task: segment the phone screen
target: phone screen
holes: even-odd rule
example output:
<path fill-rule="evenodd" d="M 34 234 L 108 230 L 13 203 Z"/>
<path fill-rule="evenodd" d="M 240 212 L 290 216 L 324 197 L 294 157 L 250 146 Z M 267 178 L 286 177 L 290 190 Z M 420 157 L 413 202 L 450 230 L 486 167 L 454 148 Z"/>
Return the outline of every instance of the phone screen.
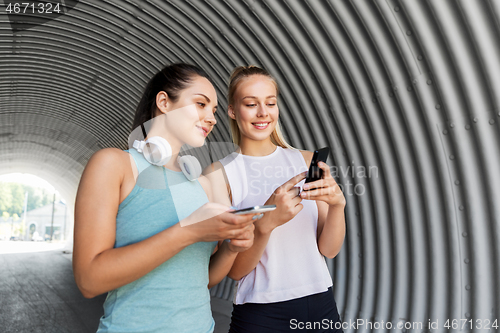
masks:
<path fill-rule="evenodd" d="M 326 163 L 330 150 L 330 148 L 329 147 L 325 147 L 314 151 L 313 157 L 310 165 L 305 183 L 312 182 L 318 180 L 322 178 L 323 173 L 322 169 L 318 167 L 318 162 L 322 162 Z"/>

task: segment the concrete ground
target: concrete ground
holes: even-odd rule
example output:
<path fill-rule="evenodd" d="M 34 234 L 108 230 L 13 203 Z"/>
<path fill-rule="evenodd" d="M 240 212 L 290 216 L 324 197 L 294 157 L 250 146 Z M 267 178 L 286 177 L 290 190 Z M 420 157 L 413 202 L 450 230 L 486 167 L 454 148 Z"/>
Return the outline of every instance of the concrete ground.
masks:
<path fill-rule="evenodd" d="M 99 319 L 102 314 L 102 305 L 105 295 L 90 299 L 83 298 L 74 281 L 71 265 L 71 254 L 63 254 L 64 244 L 51 243 L 18 242 L 0 241 L 0 332 L 7 333 L 15 332 L 30 333 L 87 333 L 96 332 Z M 216 324 L 215 333 L 228 333 L 229 322 L 232 306 L 230 301 L 212 298 L 212 311 Z"/>

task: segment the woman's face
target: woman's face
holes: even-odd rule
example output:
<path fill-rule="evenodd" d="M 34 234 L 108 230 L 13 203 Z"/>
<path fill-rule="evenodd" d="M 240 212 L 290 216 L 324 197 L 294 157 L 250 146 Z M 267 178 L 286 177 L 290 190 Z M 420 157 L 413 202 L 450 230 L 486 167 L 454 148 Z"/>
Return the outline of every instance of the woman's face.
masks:
<path fill-rule="evenodd" d="M 215 89 L 209 81 L 204 77 L 196 76 L 188 87 L 181 92 L 175 104 L 169 99 L 159 101 L 157 96 L 157 104 L 161 112 L 164 112 L 166 130 L 168 134 L 167 141 L 178 141 L 179 145 L 187 144 L 193 147 L 199 147 L 203 145 L 206 137 L 211 131 L 216 122 L 215 116 L 215 112 L 217 108 L 217 97 Z"/>
<path fill-rule="evenodd" d="M 235 92 L 234 99 L 234 105 L 229 105 L 228 115 L 237 122 L 242 139 L 247 138 L 256 141 L 260 141 L 268 139 L 272 133 L 277 123 L 279 116 L 279 110 L 277 104 L 277 93 L 276 88 L 272 80 L 265 76 L 261 75 L 253 75 L 242 80 L 239 84 Z"/>

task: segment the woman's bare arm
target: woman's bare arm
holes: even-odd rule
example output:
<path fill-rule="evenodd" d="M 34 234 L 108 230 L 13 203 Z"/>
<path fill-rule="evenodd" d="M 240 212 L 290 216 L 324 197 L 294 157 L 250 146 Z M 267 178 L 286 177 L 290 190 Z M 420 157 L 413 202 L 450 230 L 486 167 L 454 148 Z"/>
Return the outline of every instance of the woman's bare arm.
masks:
<path fill-rule="evenodd" d="M 231 242 L 220 242 L 217 250 L 211 258 L 209 268 L 209 288 L 219 283 L 229 272 L 233 265 L 234 261 L 241 252 L 246 250 L 252 246 L 254 237 L 254 227 L 252 226 L 246 233 L 237 239 L 232 239 Z M 222 164 L 219 162 L 215 162 L 203 171 L 210 183 L 210 187 L 212 190 L 212 201 L 226 205 L 232 205 L 229 196 L 229 188 L 224 170 Z"/>
<path fill-rule="evenodd" d="M 318 211 L 318 247 L 321 254 L 329 258 L 334 258 L 340 251 L 344 241 L 345 235 L 345 216 L 344 211 L 345 203 L 329 206 L 326 202 L 317 201 Z"/>
<path fill-rule="evenodd" d="M 297 194 L 297 190 L 294 186 L 305 178 L 305 173 L 301 173 L 293 177 L 275 190 L 271 196 L 265 203 L 265 205 L 275 204 L 278 207 L 273 211 L 265 213 L 262 219 L 254 223 L 255 227 L 253 246 L 244 252 L 240 253 L 237 257 L 228 275 L 230 277 L 235 280 L 239 280 L 248 274 L 256 267 L 260 260 L 269 240 L 272 231 L 277 227 L 289 221 L 301 211 L 303 207 L 301 203 L 302 199 Z"/>
<path fill-rule="evenodd" d="M 221 223 L 221 214 L 214 218 L 182 228 L 179 223 L 162 231 L 155 235 L 140 242 L 119 248 L 114 248 L 116 232 L 116 218 L 120 197 L 120 191 L 127 168 L 131 166 L 128 154 L 117 149 L 110 148 L 101 150 L 94 154 L 88 163 L 83 173 L 78 190 L 75 207 L 75 217 L 73 267 L 76 282 L 83 295 L 89 298 L 117 288 L 140 278 L 176 254 L 185 247 L 195 242 L 217 240 L 240 235 L 251 223 L 251 219 L 241 219 L 235 218 L 228 213 L 224 217 L 227 223 Z"/>
<path fill-rule="evenodd" d="M 119 248 L 114 248 L 116 229 L 116 218 L 120 197 L 120 190 L 129 160 L 123 156 L 128 153 L 110 148 L 101 150 L 94 154 L 88 163 L 83 173 L 79 186 L 76 199 L 75 212 L 73 267 L 76 282 L 85 297 L 93 297 L 131 282 L 143 276 L 177 253 L 193 241 L 177 226 L 169 228 L 158 234 L 141 242 Z"/>

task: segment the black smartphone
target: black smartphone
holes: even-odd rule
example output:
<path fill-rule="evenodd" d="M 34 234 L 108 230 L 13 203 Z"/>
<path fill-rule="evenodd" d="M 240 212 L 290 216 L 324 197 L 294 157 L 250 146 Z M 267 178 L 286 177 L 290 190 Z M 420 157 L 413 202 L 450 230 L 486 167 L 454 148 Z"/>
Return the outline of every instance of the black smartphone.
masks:
<path fill-rule="evenodd" d="M 329 147 L 325 147 L 320 149 L 314 151 L 314 152 L 310 166 L 308 172 L 305 182 L 306 183 L 315 181 L 321 179 L 323 175 L 323 171 L 318 166 L 318 162 L 322 162 L 326 163 L 330 150 L 330 148 Z"/>

